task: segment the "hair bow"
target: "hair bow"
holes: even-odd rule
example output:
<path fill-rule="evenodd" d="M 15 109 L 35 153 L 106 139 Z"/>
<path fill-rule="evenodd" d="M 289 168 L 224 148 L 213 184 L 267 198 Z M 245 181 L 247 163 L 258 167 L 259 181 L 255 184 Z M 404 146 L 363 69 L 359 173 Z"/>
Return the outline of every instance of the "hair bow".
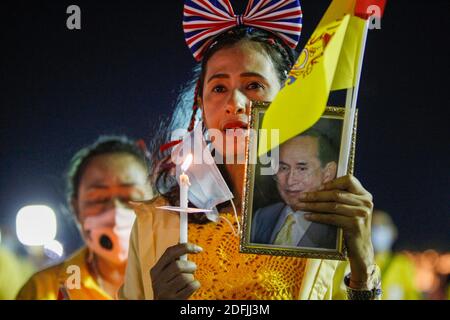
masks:
<path fill-rule="evenodd" d="M 229 0 L 185 0 L 183 25 L 186 42 L 196 60 L 200 62 L 204 53 L 216 36 L 234 27 L 242 25 L 263 29 L 275 34 L 291 48 L 295 48 L 299 41 L 302 28 L 302 13 L 299 0 L 249 0 L 244 15 L 235 15 L 233 9 Z"/>

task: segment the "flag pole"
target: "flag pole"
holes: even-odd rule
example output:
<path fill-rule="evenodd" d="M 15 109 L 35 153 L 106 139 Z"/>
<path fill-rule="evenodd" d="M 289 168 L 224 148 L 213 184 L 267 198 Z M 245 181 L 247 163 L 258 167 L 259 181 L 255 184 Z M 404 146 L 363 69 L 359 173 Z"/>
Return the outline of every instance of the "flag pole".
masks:
<path fill-rule="evenodd" d="M 339 164 L 337 176 L 338 177 L 346 175 L 348 171 L 348 167 L 352 142 L 352 136 L 357 102 L 359 89 L 362 70 L 364 56 L 367 38 L 369 27 L 370 19 L 367 19 L 364 31 L 362 35 L 361 50 L 360 50 L 357 68 L 355 76 L 356 78 L 356 82 L 355 87 L 347 89 L 346 98 L 345 112 L 343 126 L 341 143 Z"/>

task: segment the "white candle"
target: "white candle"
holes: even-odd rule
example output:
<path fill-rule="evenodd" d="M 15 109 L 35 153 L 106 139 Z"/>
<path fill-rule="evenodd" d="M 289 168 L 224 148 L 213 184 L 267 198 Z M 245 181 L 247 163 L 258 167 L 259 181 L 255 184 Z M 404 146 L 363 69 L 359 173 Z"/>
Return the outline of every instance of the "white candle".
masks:
<path fill-rule="evenodd" d="M 188 207 L 188 199 L 189 179 L 187 175 L 183 172 L 180 176 L 180 208 L 183 209 L 187 209 Z M 188 224 L 187 213 L 181 211 L 180 214 L 180 243 L 187 243 L 188 237 Z"/>
<path fill-rule="evenodd" d="M 192 154 L 189 154 L 183 163 L 181 167 L 182 173 L 179 178 L 180 180 L 179 187 L 180 185 L 180 209 L 188 209 L 188 192 L 190 183 L 189 178 L 184 172 L 188 169 L 192 162 Z M 180 243 L 188 243 L 188 217 L 186 211 L 180 211 Z M 180 260 L 187 260 L 187 255 L 180 256 Z"/>

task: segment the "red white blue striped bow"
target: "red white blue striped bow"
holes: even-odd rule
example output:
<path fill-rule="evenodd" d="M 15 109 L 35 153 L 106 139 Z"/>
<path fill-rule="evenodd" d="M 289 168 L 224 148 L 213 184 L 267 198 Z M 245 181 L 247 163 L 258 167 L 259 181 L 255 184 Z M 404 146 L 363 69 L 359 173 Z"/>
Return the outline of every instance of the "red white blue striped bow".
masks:
<path fill-rule="evenodd" d="M 290 48 L 295 48 L 299 41 L 302 28 L 302 12 L 299 0 L 249 0 L 244 15 L 235 15 L 229 0 L 185 0 L 183 26 L 187 44 L 195 58 L 199 62 L 202 58 L 203 54 L 216 36 L 236 26 L 243 25 L 263 29 L 275 34 L 285 42 Z"/>

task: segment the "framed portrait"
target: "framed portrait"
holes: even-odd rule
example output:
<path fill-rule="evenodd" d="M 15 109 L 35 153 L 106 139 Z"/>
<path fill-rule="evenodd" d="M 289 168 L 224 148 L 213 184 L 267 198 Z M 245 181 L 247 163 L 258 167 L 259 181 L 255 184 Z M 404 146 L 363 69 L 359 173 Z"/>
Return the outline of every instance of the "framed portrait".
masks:
<path fill-rule="evenodd" d="M 340 162 L 349 164 L 345 167 L 338 172 L 353 173 L 356 135 L 357 113 L 355 113 L 351 130 L 351 141 L 347 141 L 346 148 L 341 148 L 344 124 L 345 118 L 345 107 L 327 107 L 320 119 L 309 129 L 281 144 L 264 155 L 257 157 L 257 150 L 263 136 L 260 130 L 264 115 L 270 104 L 266 102 L 255 102 L 250 117 L 250 132 L 246 156 L 246 169 L 243 199 L 243 227 L 240 248 L 241 253 L 293 256 L 322 259 L 345 260 L 347 255 L 343 239 L 343 230 L 334 226 L 307 221 L 304 217 L 305 212 L 293 210 L 290 205 L 303 192 L 314 192 L 323 184 L 336 178 Z M 345 155 L 347 161 L 341 161 Z M 344 155 L 342 150 L 349 150 Z"/>

